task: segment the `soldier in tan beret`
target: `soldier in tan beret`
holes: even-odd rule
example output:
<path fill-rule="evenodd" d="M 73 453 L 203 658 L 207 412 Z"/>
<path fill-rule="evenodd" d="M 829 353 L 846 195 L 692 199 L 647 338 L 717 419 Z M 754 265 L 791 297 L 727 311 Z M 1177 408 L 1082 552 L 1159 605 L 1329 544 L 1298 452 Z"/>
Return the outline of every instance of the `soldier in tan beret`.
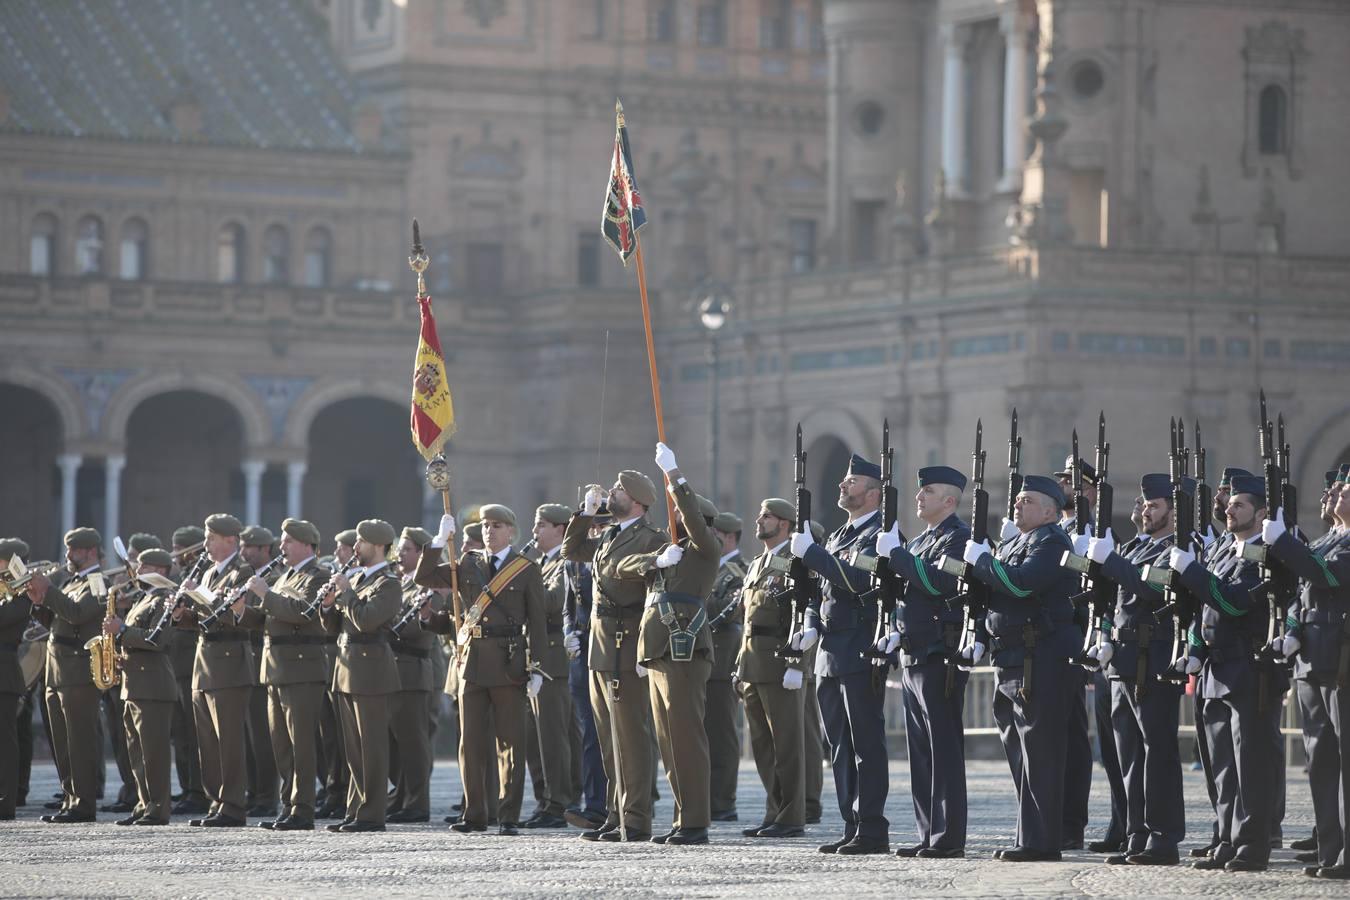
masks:
<path fill-rule="evenodd" d="M 340 629 L 337 659 L 332 687 L 336 693 L 350 775 L 345 820 L 326 827 L 329 832 L 355 833 L 385 830 L 387 801 L 389 733 L 388 699 L 400 689 L 398 667 L 388 639 L 389 628 L 398 615 L 403 600 L 399 580 L 387 561 L 398 534 L 388 522 L 374 519 L 359 522 L 355 554 L 361 567 L 351 578 L 339 572 L 332 576 L 323 595 L 324 615 L 330 628 Z"/>
<path fill-rule="evenodd" d="M 174 814 L 196 816 L 208 812 L 209 805 L 202 786 L 191 685 L 196 653 L 197 636 L 193 631 L 177 628 L 171 630 L 167 650 L 178 686 L 179 698 L 174 713 L 171 731 L 176 771 L 182 795 L 173 808 Z M 177 528 L 171 536 L 171 545 L 176 556 L 176 578 L 181 581 L 193 567 L 204 552 L 204 548 L 190 549 L 204 542 L 206 533 L 200 526 L 190 525 Z"/>
<path fill-rule="evenodd" d="M 246 795 L 247 816 L 273 820 L 278 817 L 278 791 L 279 773 L 269 726 L 269 702 L 267 685 L 260 683 L 255 685 L 250 695 L 247 722 L 247 753 L 248 789 Z M 277 539 L 270 529 L 259 525 L 249 525 L 240 534 L 240 553 L 246 563 L 259 572 L 272 560 Z M 255 658 L 262 659 L 264 636 L 261 626 L 249 630 L 249 639 Z M 276 566 L 266 579 L 270 584 L 279 577 L 280 569 Z"/>
<path fill-rule="evenodd" d="M 106 586 L 100 573 L 102 537 L 93 528 L 77 528 L 64 535 L 66 568 L 73 576 L 59 590 L 46 575 L 34 574 L 26 590 L 34 608 L 33 617 L 50 629 L 46 666 L 46 714 L 51 736 L 53 753 L 63 788 L 62 808 L 54 814 L 42 816 L 44 823 L 92 822 L 96 819 L 97 761 L 96 737 L 99 693 L 93 682 L 86 642 L 100 633 L 106 599 Z"/>
<path fill-rule="evenodd" d="M 281 815 L 258 825 L 273 831 L 313 830 L 315 814 L 316 764 L 318 718 L 328 677 L 325 628 L 315 606 L 318 593 L 330 576 L 316 561 L 320 537 L 318 529 L 309 521 L 287 518 L 281 525 L 280 551 L 286 566 L 271 584 L 254 574 L 247 582 L 248 591 L 237 599 L 231 609 L 241 625 L 264 635 L 261 647 L 260 690 L 266 695 L 271 758 L 275 760 L 281 779 Z"/>
<path fill-rule="evenodd" d="M 214 609 L 194 604 L 181 606 L 172 615 L 176 626 L 197 633 L 198 642 L 192 677 L 194 715 L 204 789 L 208 799 L 208 815 L 188 821 L 191 826 L 216 827 L 243 827 L 246 823 L 245 795 L 247 784 L 246 749 L 248 704 L 259 673 L 248 633 L 227 610 L 208 625 L 204 624 Z M 215 604 L 221 603 L 233 592 L 246 586 L 254 571 L 239 554 L 239 538 L 244 526 L 229 514 L 213 514 L 205 520 L 205 552 L 211 562 L 198 582 L 186 581 L 187 590 L 203 586 L 215 596 Z"/>
<path fill-rule="evenodd" d="M 0 821 L 13 820 L 19 799 L 21 762 L 18 720 L 21 699 L 27 694 L 27 684 L 16 652 L 29 621 L 32 605 L 26 592 L 0 602 Z M 30 547 L 19 538 L 0 539 L 0 571 L 14 558 L 27 559 Z"/>
<path fill-rule="evenodd" d="M 336 633 L 329 633 L 325 647 L 328 673 L 325 687 L 323 705 L 319 720 L 319 768 L 322 784 L 316 799 L 316 819 L 345 818 L 349 778 L 349 769 L 345 756 L 345 746 L 337 708 L 336 694 L 331 689 L 337 659 Z M 355 529 L 346 529 L 335 534 L 332 561 L 334 570 L 340 570 L 354 554 L 358 536 Z"/>
<path fill-rule="evenodd" d="M 743 521 L 733 513 L 722 511 L 713 518 L 712 527 L 720 545 L 721 554 L 714 584 L 707 604 L 709 624 L 713 642 L 713 666 L 707 686 L 704 724 L 709 743 L 710 761 L 710 804 L 712 821 L 737 821 L 736 794 L 740 757 L 737 698 L 732 679 L 742 631 L 741 590 L 746 573 L 746 566 L 739 550 Z"/>
<path fill-rule="evenodd" d="M 429 821 L 430 781 L 432 766 L 430 722 L 427 712 L 428 694 L 435 690 L 432 654 L 437 651 L 438 635 L 421 626 L 422 611 L 443 608 L 436 591 L 416 585 L 414 576 L 422 551 L 433 539 L 431 534 L 419 527 L 404 527 L 397 546 L 403 606 L 393 625 L 393 647 L 399 671 L 400 689 L 390 700 L 390 730 L 393 746 L 389 775 L 394 785 L 387 817 L 390 823 L 417 823 Z"/>

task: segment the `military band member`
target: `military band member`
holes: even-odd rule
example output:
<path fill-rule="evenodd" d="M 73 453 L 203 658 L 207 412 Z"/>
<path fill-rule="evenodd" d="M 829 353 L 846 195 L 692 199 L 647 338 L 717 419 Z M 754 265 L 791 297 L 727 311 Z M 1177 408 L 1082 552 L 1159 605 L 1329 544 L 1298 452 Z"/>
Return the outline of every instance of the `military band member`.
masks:
<path fill-rule="evenodd" d="M 819 847 L 820 852 L 855 855 L 889 852 L 888 821 L 883 813 L 889 782 L 882 693 L 874 685 L 870 665 L 863 652 L 872 644 L 876 623 L 875 604 L 863 602 L 860 595 L 871 589 L 871 573 L 857 564 L 860 557 L 875 557 L 874 542 L 882 524 L 879 512 L 882 496 L 880 467 L 854 454 L 839 488 L 838 506 L 848 514 L 848 523 L 831 534 L 823 546 L 815 542 L 809 530 L 792 534 L 790 551 L 822 579 L 821 597 L 806 612 L 806 628 L 792 639 L 793 646 L 806 653 L 821 639 L 816 663 L 817 691 L 823 728 L 828 739 L 838 804 L 846 828 L 841 839 Z"/>
<path fill-rule="evenodd" d="M 756 536 L 764 548 L 750 566 L 743 585 L 743 636 L 736 662 L 736 676 L 742 686 L 747 726 L 758 774 L 766 792 L 763 822 L 742 831 L 747 837 L 790 838 L 804 835 L 805 793 L 803 714 L 805 658 L 788 662 L 777 653 L 790 637 L 793 610 L 778 597 L 790 588 L 786 575 L 791 556 L 788 544 L 795 513 L 793 503 L 777 497 L 763 500 L 756 521 Z"/>
<path fill-rule="evenodd" d="M 966 671 L 952 671 L 949 690 L 947 658 L 957 651 L 963 622 L 962 607 L 949 608 L 948 601 L 957 594 L 956 577 L 942 572 L 936 564 L 944 556 L 960 558 L 972 531 L 957 513 L 967 480 L 961 472 L 943 465 L 919 469 L 915 512 L 928 528 L 906 545 L 897 526 L 877 537 L 877 552 L 905 584 L 898 611 L 901 630 L 890 632 L 882 649 L 889 654 L 900 650 L 907 744 L 918 844 L 897 850 L 899 856 L 948 858 L 964 856 L 967 806 L 963 722 L 964 697 L 968 676 Z"/>
<path fill-rule="evenodd" d="M 427 712 L 427 695 L 436 689 L 431 658 L 440 640 L 436 634 L 421 627 L 420 614 L 423 607 L 440 607 L 439 596 L 415 583 L 414 576 L 423 549 L 433 541 L 432 535 L 420 527 L 404 527 L 397 548 L 403 605 L 392 627 L 396 630 L 391 643 L 399 671 L 400 689 L 390 700 L 390 732 L 394 748 L 389 769 L 394 786 L 387 817 L 389 823 L 417 823 L 430 821 L 430 781 L 432 761 L 430 722 Z"/>
<path fill-rule="evenodd" d="M 357 524 L 358 539 L 353 550 L 360 566 L 351 577 L 336 572 L 322 590 L 322 603 L 327 626 L 340 630 L 332 690 L 336 693 L 349 773 L 346 818 L 325 828 L 331 832 L 354 833 L 384 831 L 387 800 L 389 734 L 388 707 L 390 696 L 400 689 L 398 669 L 388 638 L 388 630 L 403 603 L 398 577 L 389 566 L 389 555 L 398 533 L 384 520 L 370 519 Z"/>
<path fill-rule="evenodd" d="M 710 802 L 713 821 L 737 821 L 736 794 L 740 757 L 740 739 L 738 729 L 737 694 L 732 680 L 743 629 L 742 624 L 741 589 L 746 575 L 746 565 L 738 547 L 744 522 L 733 513 L 722 511 L 713 520 L 713 529 L 720 543 L 722 553 L 712 592 L 707 605 L 713 644 L 712 671 L 708 680 L 704 722 L 709 744 L 710 764 Z"/>
<path fill-rule="evenodd" d="M 572 511 L 559 503 L 541 505 L 536 511 L 532 531 L 545 591 L 546 638 L 538 660 L 544 681 L 527 720 L 527 752 L 531 768 L 541 773 L 542 797 L 538 813 L 521 824 L 527 828 L 566 828 L 565 811 L 576 802 L 580 789 L 573 779 L 574 714 L 569 686 L 569 657 L 564 645 L 564 610 L 567 588 L 564 570 L 566 563 L 561 553 L 563 536 Z"/>
<path fill-rule="evenodd" d="M 579 794 L 576 808 L 567 810 L 563 815 L 569 825 L 585 830 L 599 830 L 606 823 L 609 787 L 604 768 L 601 737 L 598 733 L 590 695 L 588 653 L 592 621 L 592 576 L 590 564 L 565 559 L 563 564 L 567 597 L 564 608 L 564 647 L 569 657 L 569 688 L 576 724 L 578 753 L 574 761 L 577 775 L 576 784 Z"/>
<path fill-rule="evenodd" d="M 272 585 L 256 575 L 247 580 L 248 592 L 234 603 L 232 611 L 242 626 L 263 632 L 260 683 L 267 696 L 270 741 L 281 779 L 281 815 L 258 825 L 275 831 L 312 830 L 315 817 L 316 763 L 318 718 L 328 677 L 325 627 L 314 606 L 318 593 L 329 575 L 318 563 L 316 553 L 321 539 L 317 528 L 310 522 L 289 517 L 282 522 L 280 549 L 286 565 Z"/>
<path fill-rule="evenodd" d="M 315 799 L 317 806 L 315 819 L 341 819 L 345 817 L 350 774 L 345 755 L 344 739 L 337 709 L 336 694 L 331 688 L 335 671 L 337 654 L 337 633 L 328 632 L 324 648 L 327 671 L 323 696 L 323 704 L 318 723 L 318 762 L 321 784 Z M 355 529 L 347 529 L 335 534 L 332 561 L 332 571 L 339 571 L 353 556 L 358 535 Z"/>
<path fill-rule="evenodd" d="M 103 633 L 115 637 L 120 654 L 121 686 L 129 757 L 138 796 L 130 815 L 117 821 L 118 825 L 167 826 L 171 813 L 171 729 L 178 688 L 168 651 L 174 637 L 169 616 L 174 594 L 167 588 L 147 587 L 124 619 L 116 616 L 103 620 Z M 168 576 L 174 561 L 164 549 L 149 548 L 137 555 L 138 575 Z"/>
<path fill-rule="evenodd" d="M 247 721 L 247 767 L 249 779 L 249 789 L 246 797 L 247 815 L 274 820 L 278 815 L 277 805 L 279 774 L 273 749 L 268 718 L 268 693 L 266 684 L 257 683 L 250 694 Z M 249 566 L 256 571 L 261 570 L 274 556 L 273 549 L 277 539 L 269 529 L 256 525 L 245 527 L 240 536 L 240 555 Z M 264 636 L 260 627 L 249 630 L 249 639 L 256 660 L 262 658 Z M 271 574 L 268 579 L 274 580 L 279 576 Z"/>
<path fill-rule="evenodd" d="M 20 746 L 18 730 L 19 699 L 27 693 L 27 684 L 19 662 L 18 651 L 30 618 L 32 604 L 26 592 L 0 603 L 0 821 L 14 820 L 18 803 L 20 772 Z M 27 560 L 29 553 L 29 546 L 19 538 L 0 539 L 0 572 L 15 556 Z"/>
<path fill-rule="evenodd" d="M 997 679 L 993 710 L 1013 777 L 1019 807 L 1015 846 L 995 852 L 995 858 L 1010 862 L 1059 860 L 1062 854 L 1067 736 L 1064 724 L 1070 715 L 1070 703 L 1081 701 L 1082 681 L 1070 677 L 1068 659 L 1081 648 L 1082 636 L 1074 622 L 1070 596 L 1077 591 L 1077 575 L 1060 567 L 1063 552 L 1072 548 L 1068 534 L 1056 524 L 1066 499 L 1057 482 L 1045 476 L 1027 475 L 1015 504 L 1014 524 L 1020 535 L 1001 543 L 995 556 L 985 543 L 968 543 L 964 555 L 974 577 L 992 589 L 985 626 Z M 985 648 L 980 638 L 962 650 L 977 662 Z"/>
<path fill-rule="evenodd" d="M 175 708 L 172 729 L 175 763 L 181 794 L 172 811 L 176 814 L 194 816 L 208 812 L 209 806 L 201 783 L 201 771 L 192 695 L 192 675 L 196 657 L 197 634 L 191 630 L 176 628 L 170 630 L 168 650 L 180 697 Z M 205 532 L 200 526 L 190 525 L 177 528 L 171 536 L 172 549 L 177 553 L 177 579 L 181 581 L 205 549 L 189 550 L 205 541 Z"/>
<path fill-rule="evenodd" d="M 564 538 L 563 555 L 571 561 L 592 564 L 591 636 L 588 648 L 591 702 L 609 788 L 607 819 L 600 828 L 582 832 L 582 839 L 612 841 L 645 841 L 651 838 L 652 806 L 650 790 L 655 773 L 647 691 L 637 670 L 638 628 L 646 593 L 643 581 L 618 578 L 617 567 L 628 556 L 656 551 L 668 542 L 665 533 L 646 520 L 647 512 L 657 499 L 656 487 L 646 475 L 633 470 L 622 470 L 608 494 L 593 485 L 584 496 L 582 511 L 570 519 Z M 590 533 L 600 504 L 606 500 L 613 522 L 596 538 Z"/>

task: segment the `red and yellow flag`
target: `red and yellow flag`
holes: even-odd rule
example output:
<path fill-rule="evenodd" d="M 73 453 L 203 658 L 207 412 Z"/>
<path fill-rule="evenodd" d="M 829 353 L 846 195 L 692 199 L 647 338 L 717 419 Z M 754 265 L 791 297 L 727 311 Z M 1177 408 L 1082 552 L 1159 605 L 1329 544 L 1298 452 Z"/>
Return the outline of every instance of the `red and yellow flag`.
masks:
<path fill-rule="evenodd" d="M 413 384 L 411 408 L 411 431 L 413 443 L 424 458 L 430 460 L 442 451 L 444 443 L 454 433 L 455 427 L 453 404 L 446 373 L 444 360 L 429 297 L 418 297 L 421 315 L 421 326 L 413 373 Z"/>

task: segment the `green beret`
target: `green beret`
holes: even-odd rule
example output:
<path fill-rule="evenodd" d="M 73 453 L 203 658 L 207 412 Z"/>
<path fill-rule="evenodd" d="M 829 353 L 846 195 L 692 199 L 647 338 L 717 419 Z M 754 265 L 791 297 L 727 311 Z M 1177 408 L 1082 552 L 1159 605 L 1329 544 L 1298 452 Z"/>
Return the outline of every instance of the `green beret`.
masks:
<path fill-rule="evenodd" d="M 287 518 L 282 521 L 281 529 L 283 533 L 307 545 L 317 547 L 320 543 L 320 533 L 316 525 L 306 520 L 291 518 Z"/>
<path fill-rule="evenodd" d="M 241 542 L 247 546 L 271 546 L 276 542 L 276 538 L 270 530 L 262 526 L 252 525 L 243 529 L 240 533 Z"/>
<path fill-rule="evenodd" d="M 826 535 L 824 527 L 822 524 L 816 521 L 812 520 L 810 526 L 813 538 L 817 543 L 824 541 Z"/>
<path fill-rule="evenodd" d="M 98 531 L 90 527 L 80 527 L 67 532 L 64 537 L 65 546 L 72 549 L 94 549 L 102 546 L 102 540 Z"/>
<path fill-rule="evenodd" d="M 30 546 L 20 538 L 14 537 L 10 538 L 0 539 L 0 560 L 8 560 L 16 556 L 22 559 L 26 559 L 30 553 Z"/>
<path fill-rule="evenodd" d="M 368 519 L 360 522 L 357 526 L 356 530 L 359 537 L 369 543 L 380 546 L 386 546 L 394 544 L 397 539 L 397 533 L 391 524 L 383 520 L 375 519 Z"/>
<path fill-rule="evenodd" d="M 548 523 L 555 525 L 565 525 L 571 520 L 571 510 L 562 504 L 552 503 L 547 503 L 538 507 L 536 511 L 536 517 Z"/>
<path fill-rule="evenodd" d="M 141 551 L 137 557 L 137 561 L 140 566 L 147 565 L 171 569 L 173 565 L 173 559 L 169 552 L 161 548 L 148 548 Z"/>
<path fill-rule="evenodd" d="M 220 536 L 231 537 L 239 537 L 244 527 L 236 517 L 228 514 L 214 514 L 207 517 L 204 524 L 206 531 Z"/>
<path fill-rule="evenodd" d="M 634 500 L 649 509 L 656 503 L 658 494 L 655 484 L 646 474 L 633 470 L 623 470 L 618 475 L 617 479 L 625 491 Z"/>
<path fill-rule="evenodd" d="M 499 522 L 514 527 L 517 523 L 514 513 L 508 507 L 498 504 L 485 504 L 479 509 L 480 520 Z"/>
<path fill-rule="evenodd" d="M 205 538 L 205 533 L 203 529 L 194 525 L 179 527 L 172 534 L 171 538 L 172 546 L 176 548 L 190 547 L 203 542 Z"/>
<path fill-rule="evenodd" d="M 713 524 L 714 529 L 727 534 L 734 534 L 743 531 L 743 520 L 738 516 L 729 512 L 719 512 L 714 519 Z"/>
<path fill-rule="evenodd" d="M 159 549 L 163 547 L 162 542 L 156 535 L 144 532 L 132 534 L 127 543 L 127 547 L 134 557 L 139 558 L 138 554 L 147 549 Z"/>
<path fill-rule="evenodd" d="M 482 543 L 482 528 L 481 521 L 475 521 L 465 525 L 463 531 L 466 539 Z"/>
<path fill-rule="evenodd" d="M 718 510 L 711 500 L 701 495 L 696 494 L 700 515 L 706 519 L 714 519 L 718 514 Z"/>
<path fill-rule="evenodd" d="M 419 527 L 409 526 L 404 528 L 400 536 L 400 540 L 408 540 L 420 549 L 425 547 L 432 542 L 433 536 L 424 529 Z"/>
<path fill-rule="evenodd" d="M 788 521 L 795 521 L 796 513 L 794 504 L 783 498 L 769 498 L 762 501 L 761 510 Z"/>
<path fill-rule="evenodd" d="M 336 534 L 335 538 L 336 542 L 343 544 L 350 547 L 354 547 L 359 536 L 356 529 L 347 529 Z"/>

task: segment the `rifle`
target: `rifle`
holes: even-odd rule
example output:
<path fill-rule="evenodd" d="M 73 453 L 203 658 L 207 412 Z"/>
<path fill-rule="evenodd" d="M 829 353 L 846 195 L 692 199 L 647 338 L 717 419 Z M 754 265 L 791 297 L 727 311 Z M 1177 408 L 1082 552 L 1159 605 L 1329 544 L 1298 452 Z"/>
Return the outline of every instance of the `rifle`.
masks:
<path fill-rule="evenodd" d="M 1164 565 L 1160 559 L 1159 564 L 1146 567 L 1144 575 L 1147 582 L 1163 589 L 1164 604 L 1154 613 L 1155 620 L 1170 615 L 1173 625 L 1171 659 L 1179 659 L 1185 646 L 1186 632 L 1197 611 L 1196 599 L 1181 584 L 1179 574 Z M 1171 422 L 1171 444 L 1169 452 L 1169 475 L 1172 481 L 1172 504 L 1174 516 L 1176 546 L 1183 550 L 1193 550 L 1195 518 L 1198 508 L 1186 492 L 1184 480 L 1188 454 L 1184 445 L 1184 423 L 1174 418 Z M 1184 685 L 1190 676 L 1169 667 L 1157 676 L 1159 682 Z M 1136 679 L 1136 697 L 1140 696 L 1142 679 Z M 1197 449 L 1197 465 L 1201 464 L 1203 450 Z"/>
<path fill-rule="evenodd" d="M 944 642 L 946 669 L 944 697 L 950 697 L 954 688 L 956 671 L 960 661 L 960 645 L 974 642 L 979 619 L 984 616 L 988 603 L 988 588 L 970 575 L 970 566 L 961 559 L 945 556 L 937 563 L 940 570 L 958 577 L 957 592 L 947 605 L 954 610 L 958 603 L 964 612 L 959 638 L 944 622 Z M 977 419 L 975 447 L 972 456 L 972 478 L 971 542 L 978 543 L 988 541 L 988 515 L 989 495 L 984 486 L 985 465 L 987 453 L 982 446 L 982 421 Z M 1015 434 L 1016 413 L 1014 412 L 1014 434 L 1013 443 L 1020 447 Z"/>
<path fill-rule="evenodd" d="M 872 644 L 861 653 L 862 657 L 875 663 L 872 668 L 873 687 L 878 690 L 883 689 L 885 676 L 891 667 L 889 663 L 877 663 L 890 657 L 877 647 L 890 633 L 901 590 L 899 580 L 890 568 L 889 559 L 877 557 L 874 573 L 875 587 L 868 593 L 875 596 L 877 615 Z M 890 443 L 888 419 L 883 421 L 881 466 L 882 470 L 882 532 L 889 532 L 897 521 L 898 493 L 893 481 L 893 453 Z"/>
<path fill-rule="evenodd" d="M 799 631 L 812 597 L 814 586 L 812 575 L 804 560 L 793 557 L 789 567 L 789 577 L 792 582 L 791 590 L 782 598 L 788 602 L 790 609 L 788 628 L 788 638 L 782 646 L 775 650 L 775 656 L 792 665 L 800 664 L 804 652 L 791 646 L 791 636 Z M 799 422 L 797 428 L 794 461 L 795 505 L 795 531 L 802 532 L 810 528 L 811 504 L 811 492 L 806 486 L 806 455 L 802 445 L 802 430 Z"/>
<path fill-rule="evenodd" d="M 1212 514 L 1212 491 L 1206 482 L 1206 450 L 1203 444 L 1200 424 L 1197 419 L 1194 426 L 1195 442 L 1195 510 L 1193 516 L 1194 523 L 1197 530 L 1204 529 L 1203 534 L 1209 533 L 1209 521 Z M 1203 539 L 1199 545 L 1203 547 Z"/>
<path fill-rule="evenodd" d="M 1018 433 L 1018 415 L 1015 407 L 1011 416 L 1011 433 L 1008 452 L 1008 490 L 1006 518 L 1013 521 L 1016 499 L 1022 488 L 1023 478 L 1020 472 L 1021 446 L 1021 439 Z"/>
<path fill-rule="evenodd" d="M 1103 576 L 1101 564 L 1073 556 L 1067 552 L 1061 563 L 1083 573 L 1084 591 L 1079 595 L 1089 606 L 1089 623 L 1081 654 L 1069 661 L 1095 673 L 1100 667 L 1099 661 L 1087 655 L 1088 649 L 1102 641 L 1101 623 L 1115 601 L 1115 585 Z M 1098 478 L 1093 536 L 1100 539 L 1105 537 L 1113 515 L 1113 489 L 1108 480 L 1109 453 L 1110 447 L 1106 440 L 1105 419 L 1103 410 L 1099 415 L 1098 436 L 1094 454 L 1094 464 Z M 1074 469 L 1080 468 L 1075 456 Z"/>

